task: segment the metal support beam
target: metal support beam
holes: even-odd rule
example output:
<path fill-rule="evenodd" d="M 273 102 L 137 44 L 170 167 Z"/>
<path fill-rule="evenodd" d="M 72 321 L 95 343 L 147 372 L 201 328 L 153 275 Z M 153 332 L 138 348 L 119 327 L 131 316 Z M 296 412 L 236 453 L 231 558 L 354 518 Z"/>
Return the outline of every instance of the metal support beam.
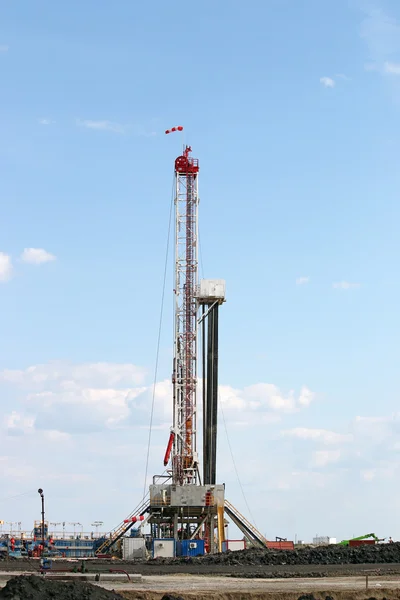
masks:
<path fill-rule="evenodd" d="M 211 446 L 210 469 L 211 480 L 210 483 L 215 484 L 216 482 L 216 462 L 217 440 L 217 428 L 218 406 L 218 314 L 219 306 L 217 303 L 213 308 L 211 313 L 212 317 L 212 334 L 213 338 L 212 343 L 212 360 L 213 362 L 212 367 L 213 371 L 212 376 L 212 413 L 211 436 Z"/>
<path fill-rule="evenodd" d="M 204 484 L 210 484 L 214 485 L 216 482 L 216 461 L 217 439 L 218 395 L 218 325 L 219 305 L 218 301 L 210 304 L 208 310 L 204 313 L 204 304 L 202 317 L 208 315 L 202 322 L 203 342 L 203 350 L 202 354 L 203 358 L 203 476 Z M 207 329 L 205 326 L 205 320 L 207 320 Z M 205 348 L 207 348 L 207 352 L 205 356 Z"/>

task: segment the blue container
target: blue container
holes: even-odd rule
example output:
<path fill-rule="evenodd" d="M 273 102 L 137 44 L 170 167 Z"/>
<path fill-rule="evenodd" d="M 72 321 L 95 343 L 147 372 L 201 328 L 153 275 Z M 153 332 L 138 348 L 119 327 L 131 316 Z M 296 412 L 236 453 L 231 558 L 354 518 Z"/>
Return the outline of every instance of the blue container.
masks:
<path fill-rule="evenodd" d="M 177 556 L 185 556 L 190 557 L 201 556 L 205 554 L 205 549 L 204 540 L 197 539 L 195 540 L 182 540 L 177 542 Z"/>

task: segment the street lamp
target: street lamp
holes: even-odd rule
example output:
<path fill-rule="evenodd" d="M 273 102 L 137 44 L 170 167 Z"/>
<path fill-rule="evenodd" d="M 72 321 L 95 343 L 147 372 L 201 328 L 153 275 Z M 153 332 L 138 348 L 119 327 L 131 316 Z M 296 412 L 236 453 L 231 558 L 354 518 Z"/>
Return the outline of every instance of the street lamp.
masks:
<path fill-rule="evenodd" d="M 45 540 L 44 521 L 45 517 L 44 498 L 44 493 L 42 488 L 38 488 L 38 492 L 41 497 L 41 505 L 42 525 L 42 541 L 43 551 L 44 553 L 45 544 Z"/>

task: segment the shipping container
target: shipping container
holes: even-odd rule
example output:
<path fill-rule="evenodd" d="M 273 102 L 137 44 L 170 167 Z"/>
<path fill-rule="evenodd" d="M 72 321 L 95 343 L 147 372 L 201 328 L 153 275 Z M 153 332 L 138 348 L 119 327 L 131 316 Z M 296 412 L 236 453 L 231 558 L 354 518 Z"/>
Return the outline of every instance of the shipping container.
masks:
<path fill-rule="evenodd" d="M 137 558 L 145 558 L 145 539 L 137 537 L 124 537 L 122 547 L 122 556 L 124 560 L 129 560 Z"/>
<path fill-rule="evenodd" d="M 238 551 L 243 550 L 246 548 L 246 544 L 245 540 L 227 540 L 223 542 L 222 543 L 222 551 L 225 552 L 229 550 L 230 551 Z"/>
<path fill-rule="evenodd" d="M 349 546 L 354 547 L 364 545 L 375 545 L 377 541 L 373 540 L 350 540 L 349 542 Z"/>
<path fill-rule="evenodd" d="M 294 550 L 294 542 L 292 541 L 279 541 L 273 542 L 267 541 L 267 548 L 273 550 Z"/>
<path fill-rule="evenodd" d="M 175 539 L 171 538 L 164 538 L 160 539 L 154 539 L 152 549 L 153 558 L 162 557 L 170 558 L 176 556 L 176 546 Z"/>
<path fill-rule="evenodd" d="M 199 556 L 204 555 L 205 551 L 205 547 L 204 540 L 200 540 L 196 539 L 197 540 L 186 540 L 178 541 L 176 548 L 177 556 Z"/>

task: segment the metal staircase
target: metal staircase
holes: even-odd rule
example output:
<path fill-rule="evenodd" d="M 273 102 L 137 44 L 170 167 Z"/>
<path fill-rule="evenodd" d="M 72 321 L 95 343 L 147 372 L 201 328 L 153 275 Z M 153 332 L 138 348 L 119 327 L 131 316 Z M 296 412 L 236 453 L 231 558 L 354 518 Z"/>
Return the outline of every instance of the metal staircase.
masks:
<path fill-rule="evenodd" d="M 107 554 L 115 543 L 128 532 L 131 527 L 139 520 L 139 517 L 143 516 L 149 510 L 150 506 L 149 494 L 147 494 L 143 500 L 133 512 L 121 523 L 117 526 L 111 534 L 110 538 L 108 538 L 96 549 L 95 553 L 97 556 L 103 554 Z"/>
<path fill-rule="evenodd" d="M 225 499 L 225 511 L 227 515 L 231 518 L 236 525 L 249 540 L 258 547 L 265 548 L 267 547 L 267 541 L 265 537 L 242 515 L 232 504 Z"/>

